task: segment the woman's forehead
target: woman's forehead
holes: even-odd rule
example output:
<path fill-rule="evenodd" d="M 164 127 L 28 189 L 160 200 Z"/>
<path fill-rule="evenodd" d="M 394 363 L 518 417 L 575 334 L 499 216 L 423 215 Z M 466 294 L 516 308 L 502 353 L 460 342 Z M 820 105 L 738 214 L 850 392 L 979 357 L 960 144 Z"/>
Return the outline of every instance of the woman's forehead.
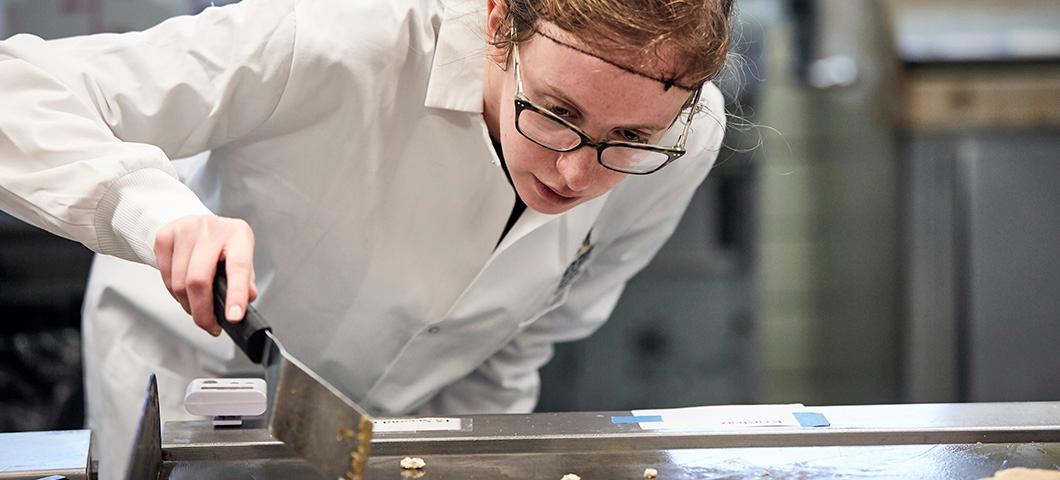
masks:
<path fill-rule="evenodd" d="M 627 71 L 595 56 L 596 50 L 581 44 L 575 50 L 540 35 L 536 35 L 520 46 L 521 68 L 525 87 L 536 93 L 557 96 L 571 101 L 584 110 L 584 114 L 595 114 L 622 118 L 639 125 L 668 124 L 680 110 L 691 93 L 678 88 L 665 89 L 663 83 Z M 554 27 L 546 33 L 564 43 L 577 40 L 568 33 Z M 584 46 L 591 54 L 579 51 Z"/>
<path fill-rule="evenodd" d="M 586 41 L 571 33 L 561 29 L 549 21 L 539 21 L 537 25 L 537 33 L 526 43 L 549 44 L 545 49 L 553 53 L 566 50 L 570 57 L 586 56 L 617 69 L 652 82 L 665 91 L 676 85 L 680 85 L 677 78 L 686 63 L 676 50 L 664 44 L 642 49 L 635 48 L 609 40 L 594 41 L 590 40 Z M 692 92 L 686 88 L 686 92 Z"/>

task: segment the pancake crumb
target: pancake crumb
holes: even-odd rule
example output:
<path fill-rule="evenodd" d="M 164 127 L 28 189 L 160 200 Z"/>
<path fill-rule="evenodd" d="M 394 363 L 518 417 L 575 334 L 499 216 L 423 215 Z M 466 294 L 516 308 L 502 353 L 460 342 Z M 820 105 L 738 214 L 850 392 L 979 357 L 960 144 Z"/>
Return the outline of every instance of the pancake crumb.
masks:
<path fill-rule="evenodd" d="M 402 469 L 411 470 L 420 470 L 424 468 L 426 464 L 422 458 L 416 457 L 405 457 L 400 461 L 400 465 Z"/>

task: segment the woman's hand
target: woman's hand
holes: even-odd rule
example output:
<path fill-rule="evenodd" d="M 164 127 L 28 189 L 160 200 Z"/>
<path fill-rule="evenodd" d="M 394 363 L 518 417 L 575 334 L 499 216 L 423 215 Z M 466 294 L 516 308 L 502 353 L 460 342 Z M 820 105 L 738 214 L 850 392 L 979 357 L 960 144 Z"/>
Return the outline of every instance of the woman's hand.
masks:
<path fill-rule="evenodd" d="M 195 324 L 216 337 L 222 332 L 213 312 L 212 288 L 218 262 L 224 261 L 227 279 L 226 320 L 235 322 L 242 319 L 248 303 L 256 298 L 257 290 L 254 281 L 253 261 L 254 235 L 248 223 L 239 219 L 221 217 L 214 215 L 197 215 L 182 218 L 165 225 L 157 232 L 154 247 L 157 263 L 166 287 L 172 295 L 193 318 Z"/>

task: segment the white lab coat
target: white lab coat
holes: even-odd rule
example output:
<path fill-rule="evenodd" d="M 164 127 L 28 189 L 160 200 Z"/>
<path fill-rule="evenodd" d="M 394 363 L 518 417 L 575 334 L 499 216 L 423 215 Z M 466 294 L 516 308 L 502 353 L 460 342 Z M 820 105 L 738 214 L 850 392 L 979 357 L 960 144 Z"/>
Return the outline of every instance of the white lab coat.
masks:
<path fill-rule="evenodd" d="M 672 232 L 692 194 L 712 165 L 723 135 L 722 99 L 712 84 L 703 95 L 711 113 L 697 117 L 688 140 L 688 155 L 654 175 L 629 177 L 608 194 L 557 216 L 527 210 L 498 245 L 515 196 L 499 165 L 482 116 L 485 2 L 424 0 L 248 0 L 190 17 L 175 18 L 145 32 L 50 41 L 20 35 L 0 44 L 0 205 L 16 216 L 110 256 L 97 256 L 84 307 L 86 381 L 91 425 L 98 430 L 105 464 L 128 441 L 148 372 L 159 373 L 164 420 L 182 418 L 182 389 L 192 377 L 254 371 L 226 338 L 215 339 L 199 330 L 162 287 L 151 248 L 156 228 L 185 215 L 209 212 L 246 219 L 256 232 L 255 265 L 260 294 L 255 304 L 291 352 L 358 402 L 383 415 L 530 412 L 538 398 L 538 369 L 550 359 L 553 343 L 587 337 L 607 319 L 627 280 L 646 264 Z M 178 175 L 169 160 L 211 150 L 210 160 Z M 681 121 L 663 141 L 675 141 Z"/>

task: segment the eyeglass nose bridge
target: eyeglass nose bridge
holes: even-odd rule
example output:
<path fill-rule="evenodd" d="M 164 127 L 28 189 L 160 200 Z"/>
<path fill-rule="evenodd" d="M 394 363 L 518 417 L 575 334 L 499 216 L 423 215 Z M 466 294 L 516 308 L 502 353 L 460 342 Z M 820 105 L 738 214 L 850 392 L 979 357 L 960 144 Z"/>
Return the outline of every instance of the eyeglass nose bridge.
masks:
<path fill-rule="evenodd" d="M 516 127 L 524 137 L 536 144 L 546 149 L 559 153 L 570 153 L 578 150 L 584 147 L 590 147 L 595 153 L 595 161 L 603 166 L 602 155 L 603 151 L 611 145 L 604 143 L 597 143 L 592 141 L 579 132 L 571 130 L 578 136 L 580 141 L 569 147 L 559 148 L 547 145 L 537 140 L 531 136 L 524 134 L 517 123 Z"/>
<path fill-rule="evenodd" d="M 580 142 L 571 147 L 564 149 L 552 149 L 555 151 L 562 153 L 570 153 L 585 147 L 591 148 L 597 153 L 598 161 L 600 154 L 610 145 L 600 142 L 593 142 L 592 139 L 586 137 L 583 133 L 571 130 L 576 134 L 580 140 Z"/>
<path fill-rule="evenodd" d="M 594 142 L 591 138 L 587 138 L 583 133 L 575 130 L 571 130 L 576 134 L 581 141 L 568 149 L 557 149 L 545 146 L 547 148 L 560 153 L 569 153 L 574 152 L 584 147 L 591 148 L 595 153 L 595 162 L 607 168 L 609 168 L 603 160 L 603 153 L 607 148 L 616 146 L 608 144 L 605 142 Z"/>
<path fill-rule="evenodd" d="M 544 147 L 559 153 L 566 154 L 575 152 L 584 147 L 592 148 L 593 153 L 590 164 L 596 164 L 604 168 L 622 173 L 627 173 L 609 166 L 604 161 L 603 154 L 606 149 L 614 146 L 603 143 L 595 143 L 588 140 L 580 134 L 579 135 L 581 142 L 567 149 L 560 150 L 542 145 Z"/>

